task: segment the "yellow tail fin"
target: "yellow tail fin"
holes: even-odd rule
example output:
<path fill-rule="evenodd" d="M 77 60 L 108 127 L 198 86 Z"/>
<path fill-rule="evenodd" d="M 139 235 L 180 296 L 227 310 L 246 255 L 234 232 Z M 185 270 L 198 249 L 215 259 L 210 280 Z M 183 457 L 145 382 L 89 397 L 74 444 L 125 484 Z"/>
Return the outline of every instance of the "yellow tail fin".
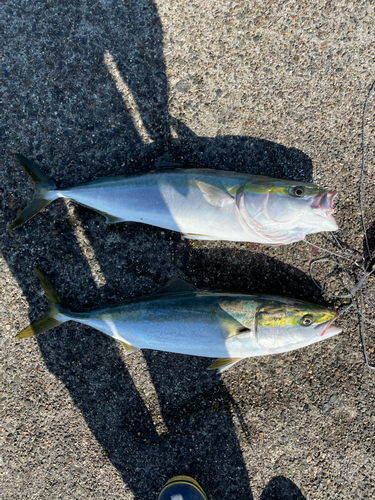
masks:
<path fill-rule="evenodd" d="M 49 301 L 49 307 L 45 315 L 41 318 L 33 323 L 16 335 L 19 339 L 31 337 L 47 331 L 60 324 L 68 320 L 68 318 L 65 319 L 63 315 L 65 309 L 60 298 L 47 278 L 39 270 L 34 267 L 34 271 L 40 281 L 46 295 Z"/>

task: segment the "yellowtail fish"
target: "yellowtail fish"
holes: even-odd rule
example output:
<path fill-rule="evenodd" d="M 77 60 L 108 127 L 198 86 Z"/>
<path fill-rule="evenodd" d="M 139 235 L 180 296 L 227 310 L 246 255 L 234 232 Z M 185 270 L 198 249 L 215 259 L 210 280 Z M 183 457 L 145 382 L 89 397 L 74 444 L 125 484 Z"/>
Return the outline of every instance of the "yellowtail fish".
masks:
<path fill-rule="evenodd" d="M 244 358 L 265 355 L 288 352 L 320 341 L 340 333 L 342 329 L 332 324 L 339 314 L 324 307 L 295 299 L 263 295 L 249 295 L 219 291 L 200 290 L 182 280 L 175 278 L 156 294 L 87 312 L 74 312 L 64 305 L 50 283 L 42 273 L 34 268 L 37 275 L 50 302 L 46 315 L 33 323 L 17 335 L 17 338 L 26 338 L 42 333 L 62 323 L 72 320 L 92 327 L 120 341 L 128 354 L 132 353 L 140 349 L 151 349 L 183 354 L 219 358 L 209 368 L 223 371 Z"/>
<path fill-rule="evenodd" d="M 281 245 L 303 240 L 307 234 L 323 231 L 336 231 L 338 227 L 333 216 L 333 201 L 336 194 L 310 183 L 282 180 L 227 171 L 203 169 L 182 169 L 160 170 L 140 175 L 107 177 L 65 189 L 58 189 L 52 180 L 40 170 L 36 164 L 21 155 L 15 155 L 35 184 L 35 194 L 32 201 L 11 225 L 10 229 L 21 225 L 58 197 L 71 199 L 104 215 L 109 223 L 125 221 L 139 222 L 183 233 L 186 238 L 201 240 L 220 240 L 250 242 L 274 245 Z"/>

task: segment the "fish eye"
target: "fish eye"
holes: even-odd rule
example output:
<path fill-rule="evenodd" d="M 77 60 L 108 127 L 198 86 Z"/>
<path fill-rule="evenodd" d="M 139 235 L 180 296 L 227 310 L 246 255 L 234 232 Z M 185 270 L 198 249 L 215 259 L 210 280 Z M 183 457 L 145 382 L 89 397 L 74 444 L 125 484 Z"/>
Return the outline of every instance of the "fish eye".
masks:
<path fill-rule="evenodd" d="M 305 189 L 303 187 L 299 186 L 298 186 L 293 189 L 293 194 L 298 197 L 302 197 L 305 193 Z"/>
<path fill-rule="evenodd" d="M 310 326 L 313 322 L 313 316 L 309 315 L 304 315 L 301 320 L 301 324 L 304 326 Z"/>

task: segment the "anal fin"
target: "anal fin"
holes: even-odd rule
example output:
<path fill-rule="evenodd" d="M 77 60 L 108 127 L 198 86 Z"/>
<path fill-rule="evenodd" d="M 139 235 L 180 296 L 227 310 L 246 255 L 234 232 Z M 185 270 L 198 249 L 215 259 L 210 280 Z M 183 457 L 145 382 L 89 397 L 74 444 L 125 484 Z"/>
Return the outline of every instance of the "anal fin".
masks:
<path fill-rule="evenodd" d="M 135 347 L 124 341 L 119 340 L 117 339 L 122 345 L 124 348 L 126 352 L 126 356 L 127 355 L 131 354 L 139 350 L 139 348 Z"/>
<path fill-rule="evenodd" d="M 182 237 L 186 239 L 199 240 L 216 240 L 221 238 L 217 238 L 202 234 L 188 233 L 183 233 Z"/>
<path fill-rule="evenodd" d="M 99 213 L 102 213 L 106 218 L 106 223 L 109 224 L 121 222 L 124 222 L 124 219 L 102 212 Z"/>
<path fill-rule="evenodd" d="M 243 358 L 219 358 L 207 369 L 212 370 L 217 369 L 217 373 L 219 374 L 223 372 L 231 367 Z"/>
<path fill-rule="evenodd" d="M 106 212 L 90 206 L 86 204 L 79 202 L 78 202 L 80 205 L 88 208 L 95 211 L 105 217 L 106 221 L 104 221 L 108 224 L 121 222 L 125 222 L 127 220 L 110 214 Z"/>
<path fill-rule="evenodd" d="M 76 202 L 83 207 L 90 208 L 88 209 L 93 210 L 104 217 L 105 217 L 105 220 L 106 224 L 112 224 L 116 222 L 126 222 L 126 219 L 122 219 L 121 217 L 117 217 L 116 215 L 112 215 L 107 212 L 104 212 L 104 210 L 99 210 L 98 208 L 90 207 L 92 206 L 86 204 L 79 201 Z"/>

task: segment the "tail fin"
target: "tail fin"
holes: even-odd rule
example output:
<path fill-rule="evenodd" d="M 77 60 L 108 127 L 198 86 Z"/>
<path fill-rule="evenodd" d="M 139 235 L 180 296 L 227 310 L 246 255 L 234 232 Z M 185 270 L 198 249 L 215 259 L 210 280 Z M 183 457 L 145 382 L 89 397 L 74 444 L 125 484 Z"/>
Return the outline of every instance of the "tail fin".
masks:
<path fill-rule="evenodd" d="M 34 271 L 39 279 L 49 301 L 49 308 L 44 316 L 30 325 L 19 333 L 15 338 L 26 338 L 38 335 L 39 334 L 45 332 L 62 323 L 70 319 L 64 317 L 64 309 L 63 304 L 57 293 L 53 288 L 51 284 L 48 280 L 39 270 L 34 267 Z"/>
<path fill-rule="evenodd" d="M 23 224 L 34 216 L 53 200 L 45 199 L 46 194 L 50 191 L 58 188 L 55 184 L 47 175 L 43 173 L 35 163 L 20 154 L 16 154 L 15 156 L 35 184 L 35 193 L 31 202 L 22 212 L 9 227 L 9 229 L 13 229 Z"/>

